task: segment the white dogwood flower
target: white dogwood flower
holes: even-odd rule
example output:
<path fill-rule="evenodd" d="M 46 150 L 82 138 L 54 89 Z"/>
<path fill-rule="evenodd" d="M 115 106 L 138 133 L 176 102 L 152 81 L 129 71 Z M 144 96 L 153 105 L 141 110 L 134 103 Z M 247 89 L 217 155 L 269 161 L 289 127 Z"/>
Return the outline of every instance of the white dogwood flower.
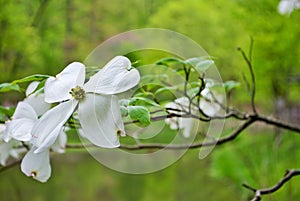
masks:
<path fill-rule="evenodd" d="M 4 139 L 7 143 L 11 138 L 21 141 L 30 141 L 32 137 L 31 132 L 33 126 L 36 122 L 38 120 L 38 116 L 44 113 L 50 108 L 50 104 L 44 101 L 44 95 L 39 91 L 33 93 L 38 86 L 39 82 L 33 82 L 27 87 L 26 94 L 26 98 L 22 101 L 18 103 L 14 113 L 11 120 L 6 122 L 7 126 L 6 131 L 4 135 Z"/>
<path fill-rule="evenodd" d="M 221 107 L 219 103 L 222 101 L 222 96 L 214 94 L 217 96 L 213 97 L 210 90 L 208 85 L 201 93 L 202 97 L 199 104 L 199 107 L 206 116 L 212 117 L 214 116 L 220 111 Z M 165 123 L 169 125 L 172 130 L 182 129 L 182 133 L 184 137 L 190 137 L 192 130 L 196 120 L 194 118 L 188 117 L 175 117 L 177 116 L 165 119 Z M 165 108 L 170 108 L 169 111 L 174 114 L 179 115 L 183 115 L 190 111 L 189 110 L 190 100 L 186 97 L 182 97 L 175 100 L 165 105 Z M 192 104 L 190 110 L 191 108 L 191 114 L 195 115 L 199 114 L 199 111 L 197 107 L 193 104 Z M 218 102 L 215 101 L 214 98 L 218 98 L 219 104 Z"/>
<path fill-rule="evenodd" d="M 38 153 L 50 147 L 55 141 L 63 125 L 65 124 L 78 105 L 78 115 L 84 136 L 94 144 L 101 147 L 111 148 L 120 146 L 118 135 L 125 135 L 124 126 L 121 116 L 117 96 L 114 95 L 128 90 L 137 85 L 140 79 L 139 72 L 131 67 L 131 62 L 125 57 L 121 56 L 117 56 L 108 63 L 97 73 L 90 78 L 88 82 L 84 84 L 85 78 L 85 67 L 82 63 L 74 62 L 69 65 L 60 73 L 54 77 L 47 78 L 44 89 L 45 93 L 45 102 L 52 103 L 61 102 L 59 104 L 44 114 L 38 121 L 32 130 L 33 140 L 33 144 L 38 148 L 33 152 Z"/>
<path fill-rule="evenodd" d="M 189 137 L 190 135 L 191 130 L 194 123 L 194 119 L 193 118 L 173 117 L 171 118 L 169 118 L 165 119 L 165 123 L 170 125 L 170 127 L 172 130 L 176 130 L 181 129 L 183 130 L 183 133 L 182 133 L 184 137 Z M 169 110 L 173 113 L 179 115 L 181 115 L 185 113 L 184 111 L 188 112 L 189 110 L 189 99 L 186 97 L 182 97 L 180 98 L 179 98 L 165 105 L 165 108 L 176 109 L 173 111 L 174 110 Z M 195 107 L 191 107 L 192 111 L 190 112 L 194 113 L 197 111 Z M 175 111 L 177 110 L 182 110 L 180 111 Z"/>
<path fill-rule="evenodd" d="M 31 131 L 38 119 L 38 116 L 34 109 L 28 104 L 23 101 L 18 103 L 17 107 L 12 120 L 8 124 L 8 126 L 4 133 L 10 137 L 5 139 L 10 139 L 6 142 L 0 140 L 0 161 L 3 166 L 10 155 L 18 159 L 19 152 L 23 153 L 28 150 L 24 149 L 26 148 L 21 149 L 13 148 L 17 145 L 21 145 L 20 141 L 27 141 L 29 147 L 32 139 Z M 26 153 L 25 157 L 23 159 L 21 164 L 21 168 L 22 172 L 31 177 L 41 182 L 46 182 L 49 178 L 51 174 L 51 170 L 49 158 L 49 149 L 46 149 L 39 153 L 35 154 L 36 147 L 32 147 L 30 151 Z M 63 153 L 66 142 L 66 134 L 61 130 L 60 134 L 56 141 L 51 148 L 54 152 Z M 40 109 L 43 107 L 39 107 Z"/>

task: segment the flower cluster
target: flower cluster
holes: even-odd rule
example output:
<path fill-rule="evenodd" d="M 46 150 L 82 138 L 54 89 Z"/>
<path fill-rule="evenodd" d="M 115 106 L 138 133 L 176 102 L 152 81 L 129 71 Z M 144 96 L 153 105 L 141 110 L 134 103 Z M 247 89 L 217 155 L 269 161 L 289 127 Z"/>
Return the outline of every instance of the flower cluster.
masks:
<path fill-rule="evenodd" d="M 187 138 L 191 136 L 192 129 L 196 122 L 196 119 L 191 117 L 185 118 L 181 116 L 187 114 L 196 116 L 200 113 L 199 108 L 203 114 L 208 117 L 212 117 L 218 114 L 221 109 L 221 105 L 219 104 L 223 102 L 223 97 L 215 92 L 215 94 L 208 83 L 205 88 L 201 92 L 201 98 L 198 105 L 192 102 L 192 100 L 187 97 L 182 97 L 178 98 L 171 102 L 165 105 L 165 108 L 171 113 L 175 114 L 176 116 L 169 118 L 165 119 L 165 123 L 169 125 L 171 130 L 175 130 L 182 129 L 182 135 Z"/>
<path fill-rule="evenodd" d="M 91 142 L 97 146 L 108 148 L 114 148 L 120 146 L 119 136 L 124 136 L 125 132 L 120 110 L 117 94 L 124 92 L 132 88 L 138 84 L 140 79 L 140 75 L 138 71 L 131 67 L 131 62 L 125 57 L 121 56 L 117 56 L 108 63 L 85 83 L 85 74 L 86 69 L 83 63 L 75 62 L 70 64 L 60 73 L 53 77 L 52 76 L 47 79 L 43 87 L 39 89 L 39 82 L 34 82 L 29 85 L 26 92 L 26 98 L 18 104 L 12 118 L 3 125 L 0 125 L 0 163 L 4 166 L 9 156 L 18 158 L 19 154 L 27 153 L 22 160 L 21 165 L 22 172 L 41 182 L 46 182 L 49 178 L 51 174 L 50 158 L 49 157 L 50 150 L 59 153 L 63 153 L 67 140 L 66 131 L 68 128 L 65 124 L 76 111 L 81 128 L 81 134 Z"/>

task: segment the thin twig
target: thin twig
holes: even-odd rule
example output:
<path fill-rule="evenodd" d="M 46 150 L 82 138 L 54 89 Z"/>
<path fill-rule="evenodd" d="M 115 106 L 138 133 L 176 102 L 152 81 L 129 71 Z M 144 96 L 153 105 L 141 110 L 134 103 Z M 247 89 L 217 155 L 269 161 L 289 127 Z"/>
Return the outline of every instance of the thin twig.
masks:
<path fill-rule="evenodd" d="M 254 40 L 252 36 L 250 36 L 250 44 L 248 56 L 250 63 L 252 63 L 252 54 L 254 42 Z"/>
<path fill-rule="evenodd" d="M 296 169 L 294 170 L 287 170 L 285 174 L 281 180 L 278 183 L 271 187 L 263 189 L 256 189 L 246 184 L 243 184 L 242 186 L 249 190 L 253 191 L 255 193 L 254 198 L 250 201 L 259 201 L 262 199 L 261 196 L 273 193 L 277 191 L 286 183 L 292 178 L 295 176 L 296 176 L 300 175 L 300 169 Z"/>
<path fill-rule="evenodd" d="M 248 58 L 252 55 L 247 56 L 243 50 L 244 49 L 238 48 L 238 51 L 240 51 L 243 57 L 243 58 L 247 64 L 248 67 L 250 72 L 251 78 L 251 100 L 252 112 L 253 110 L 254 114 L 258 114 L 257 113 L 255 105 L 255 101 L 256 85 L 255 76 L 253 68 L 251 61 L 251 58 Z M 251 42 L 250 49 L 252 49 L 253 45 L 253 40 L 251 40 Z M 252 50 L 250 50 L 249 49 L 249 54 L 252 54 Z"/>

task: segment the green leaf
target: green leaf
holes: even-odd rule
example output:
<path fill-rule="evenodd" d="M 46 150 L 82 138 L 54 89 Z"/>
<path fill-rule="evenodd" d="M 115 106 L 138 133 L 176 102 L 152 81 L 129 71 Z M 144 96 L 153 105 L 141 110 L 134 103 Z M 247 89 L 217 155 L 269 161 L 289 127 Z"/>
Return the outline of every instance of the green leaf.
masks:
<path fill-rule="evenodd" d="M 184 61 L 178 58 L 172 57 L 170 58 L 165 58 L 161 59 L 155 63 L 158 65 L 162 65 L 169 66 L 171 64 L 177 63 L 181 63 L 184 64 Z"/>
<path fill-rule="evenodd" d="M 129 104 L 130 106 L 141 105 L 147 105 L 156 106 L 160 107 L 161 106 L 152 100 L 148 98 L 142 97 L 134 97 L 130 100 Z"/>
<path fill-rule="evenodd" d="M 48 78 L 51 76 L 47 75 L 35 74 L 36 75 L 31 75 L 27 77 L 13 81 L 11 84 L 25 83 L 25 82 L 40 81 Z"/>
<path fill-rule="evenodd" d="M 228 92 L 235 88 L 239 87 L 240 85 L 240 83 L 232 80 L 228 81 L 227 80 L 224 84 L 225 90 Z"/>
<path fill-rule="evenodd" d="M 199 72 L 205 72 L 208 68 L 214 64 L 214 61 L 213 60 L 201 57 L 197 57 L 195 58 L 191 58 L 185 61 L 186 64 L 190 64 L 191 65 Z"/>
<path fill-rule="evenodd" d="M 199 87 L 195 87 L 190 89 L 187 91 L 188 96 L 191 96 L 189 97 L 193 96 L 199 92 Z"/>
<path fill-rule="evenodd" d="M 130 117 L 133 121 L 137 121 L 143 126 L 147 126 L 151 123 L 150 118 L 150 113 L 146 107 L 140 106 L 128 106 L 127 109 L 128 109 L 128 113 Z"/>
<path fill-rule="evenodd" d="M 197 71 L 204 72 L 212 65 L 214 64 L 214 61 L 212 60 L 205 60 L 200 62 L 195 66 L 197 67 L 195 67 Z"/>
<path fill-rule="evenodd" d="M 174 87 L 162 87 L 155 91 L 154 95 L 156 96 L 161 93 L 165 93 L 165 92 L 169 93 L 178 89 L 178 87 L 176 86 L 172 86 Z"/>
<path fill-rule="evenodd" d="M 144 92 L 137 93 L 133 96 L 137 97 L 154 97 L 154 94 L 152 92 L 142 91 Z"/>
<path fill-rule="evenodd" d="M 0 94 L 1 92 L 4 93 L 2 92 L 16 91 L 21 92 L 21 89 L 18 84 L 8 83 L 3 83 L 1 84 L 0 85 Z"/>

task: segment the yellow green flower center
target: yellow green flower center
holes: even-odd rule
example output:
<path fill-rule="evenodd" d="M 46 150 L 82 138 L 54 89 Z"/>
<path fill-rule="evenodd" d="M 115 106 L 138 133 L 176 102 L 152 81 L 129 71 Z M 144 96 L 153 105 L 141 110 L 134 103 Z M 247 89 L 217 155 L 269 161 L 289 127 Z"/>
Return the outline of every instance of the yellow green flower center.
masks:
<path fill-rule="evenodd" d="M 84 99 L 85 95 L 85 91 L 79 86 L 74 87 L 76 88 L 72 88 L 70 92 L 69 92 L 72 96 L 74 98 L 79 101 Z"/>

